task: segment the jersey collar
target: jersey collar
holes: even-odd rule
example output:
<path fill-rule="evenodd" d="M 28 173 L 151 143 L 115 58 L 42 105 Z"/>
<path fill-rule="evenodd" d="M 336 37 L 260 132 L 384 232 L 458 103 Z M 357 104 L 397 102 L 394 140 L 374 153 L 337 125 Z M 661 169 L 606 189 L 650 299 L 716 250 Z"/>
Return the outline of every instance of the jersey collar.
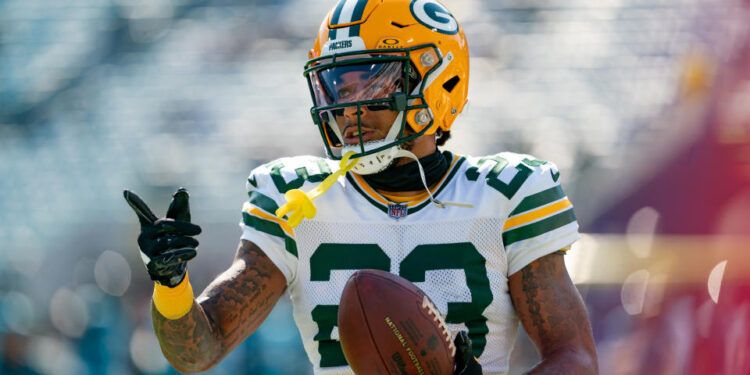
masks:
<path fill-rule="evenodd" d="M 396 202 L 379 193 L 374 189 L 360 176 L 354 173 L 349 172 L 346 176 L 347 179 L 358 193 L 365 197 L 367 201 L 377 208 L 387 214 L 389 205 L 399 203 L 408 207 L 408 214 L 412 214 L 420 210 L 430 204 L 429 196 L 425 193 L 414 197 L 416 199 L 405 202 Z M 451 181 L 458 170 L 460 165 L 465 161 L 465 158 L 448 152 L 451 156 L 452 161 L 450 166 L 440 181 L 430 190 L 433 195 L 437 197 Z"/>

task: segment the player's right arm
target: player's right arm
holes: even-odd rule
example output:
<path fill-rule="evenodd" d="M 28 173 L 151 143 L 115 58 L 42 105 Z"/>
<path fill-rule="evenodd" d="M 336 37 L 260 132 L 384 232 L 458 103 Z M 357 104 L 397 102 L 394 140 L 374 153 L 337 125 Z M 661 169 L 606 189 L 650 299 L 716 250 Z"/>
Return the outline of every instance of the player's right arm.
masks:
<path fill-rule="evenodd" d="M 286 282 L 283 275 L 258 246 L 248 240 L 242 240 L 238 248 L 232 266 L 220 275 L 195 299 L 189 312 L 184 316 L 176 320 L 166 319 L 152 303 L 152 316 L 154 328 L 164 354 L 168 361 L 180 372 L 196 372 L 203 371 L 213 366 L 258 328 L 271 311 L 286 288 Z"/>
<path fill-rule="evenodd" d="M 286 278 L 260 248 L 250 241 L 242 239 L 231 267 L 214 280 L 197 299 L 193 297 L 193 293 L 187 273 L 187 262 L 197 255 L 198 242 L 194 237 L 201 232 L 200 227 L 190 222 L 190 215 L 187 191 L 181 188 L 174 195 L 165 218 L 159 219 L 137 195 L 126 190 L 124 196 L 139 218 L 141 230 L 138 240 L 141 255 L 149 275 L 155 284 L 152 307 L 153 325 L 164 355 L 179 372 L 194 372 L 203 371 L 213 366 L 241 342 L 257 329 L 270 312 L 286 288 Z"/>

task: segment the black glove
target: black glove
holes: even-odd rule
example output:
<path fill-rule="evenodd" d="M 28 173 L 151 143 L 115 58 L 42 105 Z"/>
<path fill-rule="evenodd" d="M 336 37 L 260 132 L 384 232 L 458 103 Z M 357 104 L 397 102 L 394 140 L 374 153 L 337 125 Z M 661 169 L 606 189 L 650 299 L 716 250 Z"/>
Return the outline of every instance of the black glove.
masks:
<path fill-rule="evenodd" d="M 456 347 L 455 362 L 456 369 L 455 370 L 454 375 L 482 375 L 482 367 L 477 361 L 472 352 L 472 344 L 467 332 L 465 331 L 460 331 L 456 336 L 454 343 Z"/>
<path fill-rule="evenodd" d="M 165 218 L 161 219 L 157 218 L 142 199 L 128 189 L 123 191 L 125 199 L 138 216 L 142 228 L 138 240 L 142 259 L 152 280 L 164 286 L 173 287 L 177 286 L 185 277 L 187 261 L 195 257 L 197 253 L 196 249 L 199 242 L 192 237 L 201 233 L 201 228 L 194 224 L 190 223 L 190 216 L 187 190 L 181 187 L 173 196 Z"/>

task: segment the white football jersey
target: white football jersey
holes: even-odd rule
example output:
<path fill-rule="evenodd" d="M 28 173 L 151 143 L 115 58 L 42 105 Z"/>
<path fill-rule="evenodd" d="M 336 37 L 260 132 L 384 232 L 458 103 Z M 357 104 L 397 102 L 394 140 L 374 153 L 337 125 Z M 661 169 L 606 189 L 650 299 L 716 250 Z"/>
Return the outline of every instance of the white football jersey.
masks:
<path fill-rule="evenodd" d="M 396 203 L 374 190 L 358 175 L 349 173 L 315 201 L 317 215 L 293 228 L 273 213 L 285 203 L 284 192 L 297 187 L 307 192 L 338 168 L 338 162 L 318 157 L 306 156 L 279 159 L 255 169 L 248 179 L 249 200 L 243 207 L 242 238 L 256 243 L 285 275 L 294 310 L 294 318 L 316 374 L 354 374 L 346 363 L 338 340 L 337 319 L 338 304 L 346 281 L 357 269 L 380 269 L 402 276 L 422 289 L 434 302 L 453 333 L 467 329 L 472 340 L 474 353 L 483 367 L 484 374 L 506 374 L 519 323 L 509 294 L 508 277 L 536 259 L 567 247 L 579 238 L 577 222 L 570 202 L 560 187 L 558 170 L 554 164 L 537 160 L 528 155 L 502 153 L 485 157 L 469 157 L 446 154 L 452 160 L 449 170 L 432 192 L 440 202 L 470 203 L 474 208 L 452 206 L 438 207 L 424 194 L 410 202 Z"/>

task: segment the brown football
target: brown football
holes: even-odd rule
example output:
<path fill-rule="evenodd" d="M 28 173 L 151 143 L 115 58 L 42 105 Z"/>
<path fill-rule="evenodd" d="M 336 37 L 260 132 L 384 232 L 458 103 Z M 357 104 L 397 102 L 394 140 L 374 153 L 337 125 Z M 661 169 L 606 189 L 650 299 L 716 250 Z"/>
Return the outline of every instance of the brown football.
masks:
<path fill-rule="evenodd" d="M 359 270 L 352 275 L 345 286 L 338 310 L 338 322 L 339 336 L 344 355 L 354 372 L 359 375 L 375 374 L 380 375 L 446 375 L 453 374 L 455 349 L 450 333 L 431 300 L 417 286 L 403 278 L 387 272 L 376 270 Z"/>

